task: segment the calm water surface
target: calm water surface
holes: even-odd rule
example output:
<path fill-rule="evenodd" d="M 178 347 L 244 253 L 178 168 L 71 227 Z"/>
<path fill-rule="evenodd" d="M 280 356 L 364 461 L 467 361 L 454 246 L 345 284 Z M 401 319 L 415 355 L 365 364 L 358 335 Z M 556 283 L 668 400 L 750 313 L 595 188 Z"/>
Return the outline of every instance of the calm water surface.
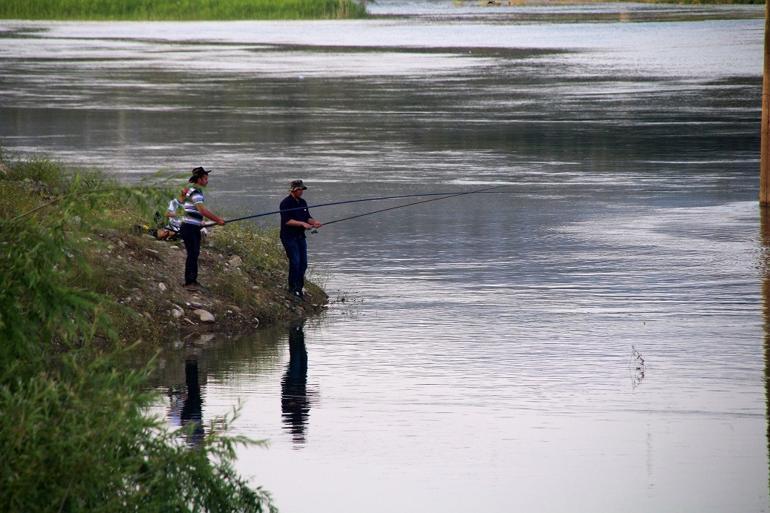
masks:
<path fill-rule="evenodd" d="M 8 150 L 53 156 L 80 166 L 95 166 L 130 182 L 160 170 L 184 172 L 197 165 L 212 166 L 211 204 L 234 215 L 275 209 L 290 178 L 305 178 L 309 203 L 395 194 L 470 190 L 503 183 L 502 188 L 328 226 L 310 239 L 313 274 L 336 300 L 324 317 L 166 355 L 156 385 L 168 393 L 159 409 L 174 424 L 214 418 L 242 405 L 234 432 L 271 440 L 269 449 L 243 449 L 238 468 L 271 491 L 287 513 L 417 511 L 768 512 L 766 364 L 769 223 L 763 223 L 757 206 L 763 7 L 695 7 L 613 4 L 484 8 L 473 3 L 381 1 L 371 6 L 375 19 L 356 21 L 192 23 L 94 23 L 0 22 L 0 141 Z M 316 209 L 313 216 L 329 221 L 395 202 Z"/>

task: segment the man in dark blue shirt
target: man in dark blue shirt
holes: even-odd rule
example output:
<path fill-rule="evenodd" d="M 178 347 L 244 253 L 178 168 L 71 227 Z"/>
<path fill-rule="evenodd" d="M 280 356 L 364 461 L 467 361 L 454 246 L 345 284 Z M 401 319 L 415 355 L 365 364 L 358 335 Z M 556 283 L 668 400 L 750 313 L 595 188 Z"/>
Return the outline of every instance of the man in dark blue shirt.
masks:
<path fill-rule="evenodd" d="M 290 193 L 280 204 L 281 215 L 280 238 L 286 252 L 289 262 L 288 285 L 289 291 L 295 298 L 303 299 L 304 276 L 307 267 L 307 248 L 305 230 L 320 227 L 321 223 L 311 217 L 306 201 L 302 197 L 303 192 L 307 189 L 302 180 L 292 180 L 290 184 Z"/>

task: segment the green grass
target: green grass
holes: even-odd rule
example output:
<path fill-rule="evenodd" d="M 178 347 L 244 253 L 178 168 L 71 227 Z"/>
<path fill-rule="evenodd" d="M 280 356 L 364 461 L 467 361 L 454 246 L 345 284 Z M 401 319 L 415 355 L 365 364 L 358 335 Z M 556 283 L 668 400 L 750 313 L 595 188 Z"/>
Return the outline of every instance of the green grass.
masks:
<path fill-rule="evenodd" d="M 366 15 L 365 7 L 357 0 L 3 0 L 0 4 L 0 18 L 8 19 L 95 20 L 235 20 L 258 19 L 329 19 L 362 17 Z"/>
<path fill-rule="evenodd" d="M 93 228 L 128 227 L 135 219 L 115 205 L 131 206 L 137 216 L 147 216 L 155 204 L 166 199 L 169 192 L 156 188 L 119 186 L 95 172 L 66 172 L 60 164 L 44 159 L 13 161 L 0 152 L 0 250 L 0 434 L 0 511 L 11 513 L 42 512 L 159 512 L 258 512 L 275 510 L 268 492 L 251 486 L 233 470 L 236 445 L 259 442 L 224 435 L 228 418 L 211 424 L 201 445 L 192 450 L 179 442 L 179 434 L 167 430 L 163 421 L 146 415 L 155 398 L 146 389 L 150 366 L 137 370 L 126 369 L 125 362 L 132 348 L 121 348 L 114 315 L 115 301 L 94 289 L 95 270 L 89 263 L 89 251 L 94 247 Z"/>

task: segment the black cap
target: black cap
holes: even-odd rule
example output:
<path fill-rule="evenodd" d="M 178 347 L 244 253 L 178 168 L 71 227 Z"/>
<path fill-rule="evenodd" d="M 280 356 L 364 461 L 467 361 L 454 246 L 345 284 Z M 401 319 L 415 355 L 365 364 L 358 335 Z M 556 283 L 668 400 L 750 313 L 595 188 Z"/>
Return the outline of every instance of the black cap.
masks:
<path fill-rule="evenodd" d="M 209 174 L 210 172 L 211 171 L 205 169 L 202 167 L 197 167 L 192 170 L 192 175 L 190 179 L 189 180 L 190 183 L 194 183 L 200 178 Z"/>
<path fill-rule="evenodd" d="M 303 180 L 294 180 L 290 182 L 290 191 L 293 191 L 298 189 L 305 190 L 308 188 L 304 185 Z"/>

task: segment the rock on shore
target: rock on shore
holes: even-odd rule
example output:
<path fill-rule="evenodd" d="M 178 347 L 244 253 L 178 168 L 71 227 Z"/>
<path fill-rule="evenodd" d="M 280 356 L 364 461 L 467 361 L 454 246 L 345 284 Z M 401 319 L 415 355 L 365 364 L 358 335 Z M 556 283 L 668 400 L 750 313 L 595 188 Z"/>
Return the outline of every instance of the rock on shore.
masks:
<path fill-rule="evenodd" d="M 113 296 L 118 303 L 138 314 L 149 326 L 137 327 L 137 339 L 143 330 L 153 332 L 152 338 L 172 338 L 196 333 L 217 332 L 232 334 L 252 330 L 261 325 L 318 314 L 326 308 L 329 298 L 320 288 L 311 283 L 306 286 L 305 301 L 297 301 L 288 294 L 285 286 L 286 274 L 278 272 L 261 272 L 244 265 L 244 256 L 226 253 L 216 247 L 216 234 L 202 247 L 199 262 L 199 278 L 203 286 L 200 290 L 191 291 L 182 287 L 186 253 L 181 241 L 161 241 L 148 234 L 105 231 L 97 235 L 101 240 L 96 242 L 97 249 L 91 254 L 92 264 L 108 268 L 109 282 L 106 286 L 106 293 Z"/>

